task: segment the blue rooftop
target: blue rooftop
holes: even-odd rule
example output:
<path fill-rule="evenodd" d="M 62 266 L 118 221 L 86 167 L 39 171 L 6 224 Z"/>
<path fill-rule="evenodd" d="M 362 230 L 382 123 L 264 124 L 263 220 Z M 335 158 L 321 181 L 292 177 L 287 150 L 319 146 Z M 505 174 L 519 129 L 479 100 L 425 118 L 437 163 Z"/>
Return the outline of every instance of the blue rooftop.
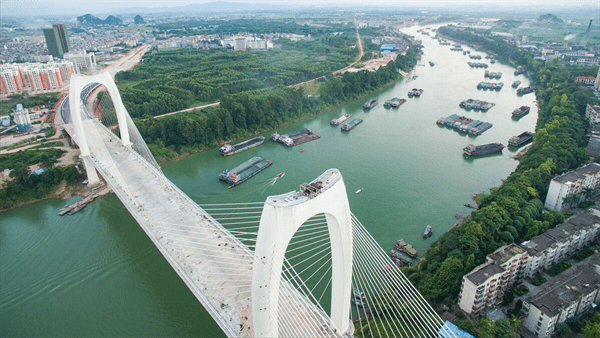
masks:
<path fill-rule="evenodd" d="M 442 327 L 440 329 L 438 333 L 439 337 L 444 338 L 475 338 L 475 337 L 467 332 L 463 331 L 450 321 L 446 321 Z"/>

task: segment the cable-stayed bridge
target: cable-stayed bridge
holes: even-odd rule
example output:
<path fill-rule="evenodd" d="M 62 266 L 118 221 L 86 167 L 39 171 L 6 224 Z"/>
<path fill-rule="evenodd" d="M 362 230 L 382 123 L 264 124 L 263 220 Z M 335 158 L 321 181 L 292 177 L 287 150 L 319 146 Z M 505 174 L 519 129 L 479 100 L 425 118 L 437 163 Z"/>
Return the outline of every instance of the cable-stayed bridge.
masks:
<path fill-rule="evenodd" d="M 65 129 L 79 146 L 90 185 L 98 182 L 100 174 L 195 296 L 229 337 L 455 337 L 446 328 L 439 317 L 350 211 L 342 175 L 337 169 L 330 169 L 297 191 L 267 198 L 266 202 L 198 205 L 165 177 L 143 140 L 122 103 L 117 88 L 107 71 L 92 76 L 74 75 L 71 80 L 69 96 L 62 102 L 60 114 Z M 108 91 L 101 101 L 102 116 L 95 117 L 85 108 L 85 100 L 91 91 L 102 84 Z M 352 318 L 359 323 L 355 329 Z"/>

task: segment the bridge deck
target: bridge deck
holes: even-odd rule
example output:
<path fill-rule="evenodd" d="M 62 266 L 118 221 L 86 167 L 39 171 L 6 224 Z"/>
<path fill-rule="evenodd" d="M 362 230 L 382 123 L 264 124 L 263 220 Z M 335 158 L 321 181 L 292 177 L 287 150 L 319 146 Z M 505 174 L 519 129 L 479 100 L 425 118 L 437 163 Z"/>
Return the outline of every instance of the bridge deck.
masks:
<path fill-rule="evenodd" d="M 253 337 L 253 323 L 251 293 L 253 252 L 225 229 L 215 220 L 175 186 L 159 171 L 153 167 L 130 148 L 123 145 L 113 133 L 93 119 L 84 121 L 91 157 L 95 167 L 108 183 L 174 269 L 227 335 Z M 278 321 L 281 335 L 306 336 L 339 336 L 327 316 L 287 283 L 282 283 L 279 309 L 285 309 L 288 318 L 280 317 Z"/>

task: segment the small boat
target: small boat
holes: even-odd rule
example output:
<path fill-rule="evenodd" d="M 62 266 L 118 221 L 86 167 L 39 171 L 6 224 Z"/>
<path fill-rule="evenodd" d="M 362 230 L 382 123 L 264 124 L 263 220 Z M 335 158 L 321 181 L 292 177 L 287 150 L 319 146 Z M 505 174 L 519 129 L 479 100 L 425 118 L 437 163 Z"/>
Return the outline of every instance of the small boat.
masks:
<path fill-rule="evenodd" d="M 425 238 L 429 238 L 428 237 L 432 236 L 433 232 L 432 227 L 429 225 L 427 225 L 425 230 L 423 234 L 424 239 Z"/>
<path fill-rule="evenodd" d="M 356 306 L 363 307 L 366 300 L 366 296 L 365 296 L 364 292 L 361 291 L 355 288 L 354 288 L 352 292 L 352 296 L 351 300 Z"/>
<path fill-rule="evenodd" d="M 301 149 L 300 152 L 304 152 L 305 150 L 306 149 Z"/>
<path fill-rule="evenodd" d="M 478 209 L 477 206 L 472 205 L 467 203 L 465 203 L 464 206 L 467 207 L 474 209 Z"/>
<path fill-rule="evenodd" d="M 233 184 L 229 186 L 228 189 L 230 189 L 236 185 L 234 184 Z"/>
<path fill-rule="evenodd" d="M 282 172 L 276 176 L 278 177 L 276 178 L 280 178 L 284 176 L 285 174 L 286 173 Z"/>
<path fill-rule="evenodd" d="M 430 66 L 434 66 L 434 62 L 430 61 L 429 62 Z"/>
<path fill-rule="evenodd" d="M 364 188 L 362 188 L 358 189 L 355 193 L 355 194 L 359 194 L 363 189 Z"/>

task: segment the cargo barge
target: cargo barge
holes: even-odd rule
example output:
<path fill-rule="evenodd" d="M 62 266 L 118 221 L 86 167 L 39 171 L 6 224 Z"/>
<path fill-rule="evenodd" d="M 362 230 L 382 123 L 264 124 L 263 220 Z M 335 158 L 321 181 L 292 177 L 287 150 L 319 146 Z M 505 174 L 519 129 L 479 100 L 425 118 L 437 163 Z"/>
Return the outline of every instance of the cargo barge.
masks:
<path fill-rule="evenodd" d="M 394 98 L 393 100 L 392 98 L 391 107 L 393 108 L 397 108 L 401 105 L 405 103 L 407 100 L 403 98 L 403 99 Z"/>
<path fill-rule="evenodd" d="M 418 254 L 417 250 L 414 249 L 411 245 L 407 243 L 402 239 L 399 239 L 394 247 L 397 251 L 403 252 L 410 256 L 410 257 L 415 258 Z"/>
<path fill-rule="evenodd" d="M 529 87 L 524 87 L 517 89 L 517 95 L 522 95 L 527 94 L 533 92 L 534 92 L 535 88 L 531 86 L 527 86 Z"/>
<path fill-rule="evenodd" d="M 408 92 L 408 97 L 418 97 L 422 94 L 424 90 L 422 89 L 413 88 L 412 90 Z"/>
<path fill-rule="evenodd" d="M 345 131 L 349 131 L 353 129 L 359 124 L 363 122 L 363 120 L 359 118 L 358 118 L 342 125 L 341 130 Z"/>
<path fill-rule="evenodd" d="M 404 266 L 410 266 L 412 263 L 412 259 L 408 257 L 404 254 L 394 249 L 392 249 L 390 253 L 391 258 L 393 262 L 397 265 L 401 267 Z"/>
<path fill-rule="evenodd" d="M 522 106 L 519 108 L 515 109 L 512 113 L 512 117 L 519 118 L 517 117 L 521 117 L 529 113 L 530 111 L 530 107 L 526 106 Z"/>
<path fill-rule="evenodd" d="M 518 86 L 522 83 L 521 82 L 520 80 L 516 80 L 518 81 L 514 81 L 512 84 L 512 87 L 515 88 L 520 87 Z"/>
<path fill-rule="evenodd" d="M 249 140 L 233 145 L 226 143 L 221 147 L 219 151 L 223 156 L 227 156 L 235 154 L 252 148 L 262 144 L 266 138 L 262 136 L 258 136 Z"/>
<path fill-rule="evenodd" d="M 481 82 L 477 85 L 477 89 L 481 89 L 486 90 L 490 89 L 491 90 L 498 90 L 498 91 L 502 89 L 504 84 L 502 82 L 496 83 L 485 82 Z"/>
<path fill-rule="evenodd" d="M 374 107 L 378 102 L 378 99 L 375 98 L 365 103 L 363 106 L 364 109 L 370 109 Z"/>
<path fill-rule="evenodd" d="M 495 79 L 500 79 L 502 77 L 502 73 L 500 72 L 490 72 L 486 70 L 484 74 L 485 79 L 486 78 Z"/>
<path fill-rule="evenodd" d="M 384 107 L 388 107 L 397 108 L 402 104 L 406 102 L 406 99 L 400 99 L 396 97 L 392 98 L 393 99 L 388 100 L 384 103 Z"/>
<path fill-rule="evenodd" d="M 485 112 L 486 111 L 495 106 L 495 103 L 490 103 L 486 101 L 484 101 L 473 99 L 469 99 L 467 100 L 463 100 L 459 105 L 459 107 L 469 110 L 474 109 L 472 110 L 478 111 L 480 110 Z"/>
<path fill-rule="evenodd" d="M 527 143 L 532 140 L 533 140 L 534 134 L 530 132 L 527 131 L 517 136 L 514 136 L 509 139 L 508 144 L 515 147 L 519 147 Z"/>
<path fill-rule="evenodd" d="M 275 133 L 271 135 L 271 140 L 281 143 L 289 147 L 317 139 L 321 137 L 320 135 L 314 133 L 309 129 L 306 128 L 301 130 L 294 132 L 282 135 Z"/>
<path fill-rule="evenodd" d="M 336 126 L 340 124 L 348 119 L 353 115 L 350 114 L 346 114 L 336 119 L 334 117 L 330 123 L 330 124 Z"/>
<path fill-rule="evenodd" d="M 441 118 L 436 122 L 438 125 L 450 127 L 460 132 L 461 132 L 473 135 L 480 135 L 484 132 L 494 126 L 490 123 L 477 120 L 473 120 L 465 117 L 454 114 L 446 118 Z"/>
<path fill-rule="evenodd" d="M 227 182 L 234 186 L 242 183 L 266 168 L 272 164 L 272 161 L 265 159 L 261 157 L 253 157 L 234 168 L 230 170 L 228 169 L 224 170 L 219 176 L 219 179 Z"/>
<path fill-rule="evenodd" d="M 497 143 L 490 143 L 483 145 L 475 146 L 470 144 L 463 149 L 464 154 L 466 154 L 468 159 L 471 156 L 475 156 L 491 154 L 503 151 L 504 145 Z"/>
<path fill-rule="evenodd" d="M 479 62 L 468 62 L 468 65 L 472 68 L 488 68 L 488 64 Z"/>

